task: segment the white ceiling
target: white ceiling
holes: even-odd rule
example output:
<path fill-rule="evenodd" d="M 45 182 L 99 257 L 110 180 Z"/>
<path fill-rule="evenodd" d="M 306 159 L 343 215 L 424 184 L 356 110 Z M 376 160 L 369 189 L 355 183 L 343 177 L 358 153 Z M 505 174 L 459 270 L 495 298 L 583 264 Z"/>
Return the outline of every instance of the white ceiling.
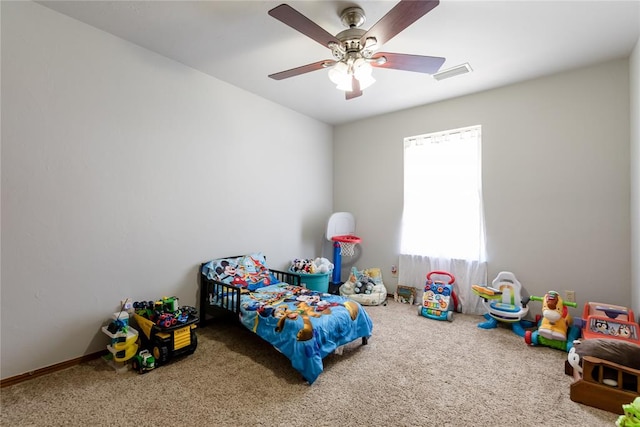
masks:
<path fill-rule="evenodd" d="M 442 0 L 439 5 L 383 46 L 382 51 L 446 57 L 442 70 L 468 62 L 474 72 L 440 81 L 425 74 L 389 69 L 374 69 L 375 84 L 364 91 L 363 96 L 347 101 L 329 80 L 325 69 L 279 81 L 268 78 L 270 74 L 332 57 L 330 50 L 268 15 L 267 11 L 284 1 L 38 1 L 41 4 L 277 103 L 329 124 L 338 124 L 451 98 L 595 63 L 629 56 L 640 36 L 640 0 L 604 1 L 479 1 Z M 357 5 L 364 9 L 367 19 L 362 28 L 368 29 L 395 5 L 397 1 L 287 1 L 288 4 L 334 35 L 345 29 L 340 22 L 339 14 L 345 7 Z"/>

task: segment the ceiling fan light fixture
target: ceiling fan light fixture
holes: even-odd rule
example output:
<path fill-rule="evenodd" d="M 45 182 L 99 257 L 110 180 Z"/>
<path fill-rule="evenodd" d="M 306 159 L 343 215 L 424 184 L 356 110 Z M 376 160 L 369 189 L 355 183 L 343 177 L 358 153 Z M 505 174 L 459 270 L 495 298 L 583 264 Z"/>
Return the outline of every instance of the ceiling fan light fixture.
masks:
<path fill-rule="evenodd" d="M 337 89 L 342 91 L 351 92 L 353 88 L 352 82 L 354 77 L 358 80 L 360 91 L 372 85 L 375 81 L 375 79 L 372 75 L 373 66 L 364 58 L 357 58 L 351 63 L 347 63 L 343 61 L 338 62 L 329 70 L 328 75 L 329 79 L 335 84 Z"/>
<path fill-rule="evenodd" d="M 355 77 L 358 79 L 360 85 L 360 89 L 363 90 L 369 87 L 376 81 L 374 77 L 370 74 L 366 75 L 364 75 L 359 78 Z"/>
<path fill-rule="evenodd" d="M 354 63 L 353 68 L 354 77 L 358 80 L 360 85 L 360 89 L 363 90 L 370 86 L 375 82 L 375 78 L 373 78 L 372 73 L 373 68 L 369 62 L 362 58 L 358 58 Z"/>
<path fill-rule="evenodd" d="M 340 85 L 346 80 L 350 81 L 350 77 L 348 71 L 349 66 L 345 63 L 340 61 L 335 64 L 328 72 L 329 79 L 336 85 Z"/>
<path fill-rule="evenodd" d="M 347 92 L 351 92 L 353 88 L 352 85 L 352 79 L 350 75 L 347 75 L 347 78 L 346 78 L 336 86 L 337 89 L 343 91 Z"/>
<path fill-rule="evenodd" d="M 367 61 L 362 58 L 359 58 L 354 62 L 353 67 L 355 77 L 356 77 L 359 81 L 361 77 L 367 76 L 371 76 L 372 72 L 372 67 Z"/>
<path fill-rule="evenodd" d="M 465 63 L 439 72 L 433 74 L 433 78 L 439 81 L 442 80 L 471 72 L 473 70 L 468 63 Z"/>

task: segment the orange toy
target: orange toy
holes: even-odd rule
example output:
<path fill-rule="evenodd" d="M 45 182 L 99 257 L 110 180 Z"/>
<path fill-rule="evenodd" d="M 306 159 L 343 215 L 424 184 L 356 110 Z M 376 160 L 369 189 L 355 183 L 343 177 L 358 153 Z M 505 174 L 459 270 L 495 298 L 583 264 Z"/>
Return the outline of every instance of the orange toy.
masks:
<path fill-rule="evenodd" d="M 576 325 L 582 328 L 582 335 L 584 339 L 606 338 L 609 339 L 626 340 L 640 345 L 640 325 L 636 323 L 633 311 L 625 307 L 601 303 L 589 302 L 584 306 L 582 319 L 576 319 Z"/>

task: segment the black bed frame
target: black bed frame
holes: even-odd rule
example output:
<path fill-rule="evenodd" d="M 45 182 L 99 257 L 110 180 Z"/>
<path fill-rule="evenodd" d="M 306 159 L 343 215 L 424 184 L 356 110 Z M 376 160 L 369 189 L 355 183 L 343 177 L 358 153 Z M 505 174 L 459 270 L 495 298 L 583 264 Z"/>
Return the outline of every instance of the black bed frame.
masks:
<path fill-rule="evenodd" d="M 237 286 L 210 279 L 204 275 L 202 271 L 203 267 L 206 263 L 202 263 L 200 267 L 199 277 L 201 281 L 200 292 L 200 319 L 199 326 L 206 326 L 210 320 L 223 315 L 233 314 L 237 316 L 240 314 L 240 297 L 242 288 Z M 301 277 L 294 273 L 271 269 L 268 270 L 280 281 L 291 285 L 300 286 L 301 282 Z M 220 295 L 226 293 L 227 297 L 223 299 L 221 305 L 211 304 L 209 302 L 210 295 Z"/>

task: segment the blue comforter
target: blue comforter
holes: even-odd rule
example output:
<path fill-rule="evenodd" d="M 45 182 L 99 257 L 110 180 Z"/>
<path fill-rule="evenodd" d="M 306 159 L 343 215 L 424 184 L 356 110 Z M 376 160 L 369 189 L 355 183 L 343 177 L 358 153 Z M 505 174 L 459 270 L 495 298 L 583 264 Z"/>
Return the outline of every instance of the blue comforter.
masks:
<path fill-rule="evenodd" d="M 341 346 L 362 337 L 371 337 L 373 324 L 370 318 L 361 305 L 356 302 L 343 297 L 325 293 L 321 293 L 283 283 L 279 283 L 242 294 L 240 319 L 243 325 L 261 337 L 290 359 L 293 366 L 311 385 L 323 370 L 323 358 Z"/>

